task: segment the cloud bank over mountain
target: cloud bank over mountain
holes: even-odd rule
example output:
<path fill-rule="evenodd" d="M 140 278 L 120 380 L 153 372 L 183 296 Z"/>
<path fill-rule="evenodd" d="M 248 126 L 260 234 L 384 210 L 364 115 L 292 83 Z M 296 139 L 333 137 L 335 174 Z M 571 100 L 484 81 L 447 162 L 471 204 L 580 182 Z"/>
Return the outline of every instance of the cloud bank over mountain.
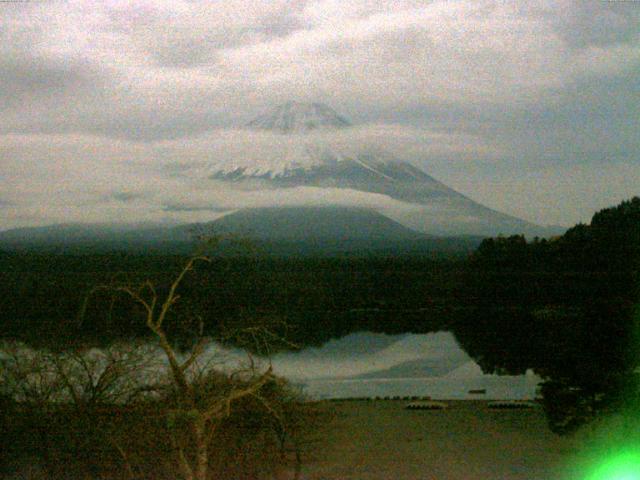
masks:
<path fill-rule="evenodd" d="M 301 159 L 308 145 L 319 145 L 347 156 L 368 151 L 389 151 L 399 158 L 417 158 L 450 153 L 460 159 L 480 150 L 491 153 L 488 145 L 472 146 L 480 141 L 475 138 L 436 133 L 430 135 L 412 128 L 390 125 L 369 125 L 336 131 L 305 132 L 284 136 L 275 132 L 251 130 L 247 128 L 219 129 L 188 138 L 142 142 L 91 135 L 67 134 L 10 134 L 2 137 L 2 173 L 9 181 L 4 185 L 2 196 L 9 219 L 3 227 L 26 226 L 41 223 L 90 222 L 121 221 L 124 208 L 130 221 L 175 222 L 212 220 L 219 213 L 240 208 L 297 205 L 361 205 L 375 207 L 402 203 L 379 194 L 334 188 L 295 187 L 284 190 L 238 189 L 210 178 L 216 171 L 235 168 L 238 164 L 251 166 L 253 173 L 263 173 Z"/>
<path fill-rule="evenodd" d="M 3 228 L 68 221 L 104 221 L 123 217 L 139 220 L 177 219 L 164 208 L 186 191 L 209 195 L 209 184 L 194 172 L 206 169 L 212 156 L 222 162 L 237 154 L 250 159 L 283 147 L 274 134 L 248 135 L 241 127 L 261 112 L 291 100 L 327 102 L 356 125 L 332 141 L 357 146 L 365 143 L 383 147 L 427 170 L 431 175 L 485 205 L 542 224 L 569 224 L 588 219 L 591 212 L 637 193 L 640 182 L 638 123 L 640 104 L 636 91 L 640 85 L 640 10 L 634 2 L 585 2 L 393 1 L 347 0 L 187 2 L 95 2 L 76 0 L 67 2 L 19 2 L 0 5 L 0 115 L 0 215 Z M 232 195 L 221 187 L 211 196 L 223 199 Z"/>

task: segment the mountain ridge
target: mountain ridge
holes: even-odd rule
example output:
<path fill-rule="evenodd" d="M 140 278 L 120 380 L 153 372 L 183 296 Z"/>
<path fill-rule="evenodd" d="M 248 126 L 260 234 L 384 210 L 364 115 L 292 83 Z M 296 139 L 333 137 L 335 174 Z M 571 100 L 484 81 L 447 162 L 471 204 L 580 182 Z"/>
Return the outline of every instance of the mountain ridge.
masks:
<path fill-rule="evenodd" d="M 434 178 L 415 164 L 397 157 L 391 152 L 385 152 L 368 148 L 354 153 L 346 153 L 314 138 L 298 134 L 322 127 L 328 131 L 346 130 L 351 124 L 331 108 L 319 103 L 306 104 L 290 102 L 280 106 L 248 123 L 249 128 L 274 131 L 283 136 L 286 153 L 283 158 L 266 159 L 257 164 L 243 162 L 242 158 L 213 165 L 209 178 L 243 190 L 283 190 L 299 187 L 351 190 L 382 195 L 388 198 L 388 207 L 383 206 L 376 207 L 378 212 L 408 228 L 423 233 L 442 236 L 475 235 L 489 236 L 519 234 L 544 237 L 560 233 L 560 229 L 543 227 L 482 205 Z M 308 127 L 305 123 L 310 116 L 313 120 Z"/>
<path fill-rule="evenodd" d="M 246 209 L 233 212 L 214 221 L 173 225 L 151 225 L 138 228 L 109 224 L 81 224 L 18 228 L 0 232 L 0 249 L 8 251 L 51 251 L 61 253 L 75 253 L 121 251 L 130 251 L 140 253 L 168 253 L 191 254 L 196 248 L 201 237 L 218 236 L 231 240 L 223 246 L 221 253 L 242 254 L 250 253 L 233 246 L 235 239 L 245 239 L 262 254 L 281 256 L 372 255 L 430 255 L 434 254 L 457 255 L 470 253 L 481 243 L 481 237 L 439 238 L 413 231 L 370 209 L 323 206 L 318 207 Z"/>
<path fill-rule="evenodd" d="M 223 155 L 197 174 L 200 181 L 206 175 L 212 189 L 219 182 L 234 191 L 266 193 L 267 202 L 261 200 L 262 208 L 247 206 L 240 208 L 232 202 L 226 202 L 224 208 L 228 213 L 216 221 L 215 216 L 221 213 L 218 206 L 204 203 L 198 207 L 203 213 L 201 224 L 214 225 L 223 230 L 234 224 L 242 234 L 255 234 L 257 229 L 271 233 L 258 235 L 262 241 L 309 243 L 309 234 L 315 243 L 331 244 L 334 249 L 340 241 L 356 242 L 366 247 L 367 242 L 379 243 L 376 248 L 383 247 L 381 239 L 386 238 L 393 242 L 421 242 L 427 239 L 461 237 L 473 238 L 520 234 L 543 237 L 560 234 L 564 228 L 543 227 L 482 205 L 434 178 L 416 163 L 399 158 L 394 153 L 363 147 L 358 150 L 333 148 L 329 140 L 333 132 L 348 131 L 352 126 L 348 120 L 326 105 L 319 103 L 288 102 L 248 122 L 247 129 L 272 132 L 283 147 L 264 152 L 264 159 L 230 158 Z M 5 245 L 30 245 L 72 242 L 92 244 L 101 239 L 114 245 L 122 243 L 134 245 L 188 242 L 182 224 L 174 230 L 165 226 L 140 226 L 136 228 L 97 226 L 57 226 L 28 230 L 16 230 L 0 233 L 0 242 Z M 182 211 L 167 203 L 165 210 L 168 219 Z M 328 210 L 309 210 L 309 206 L 337 208 L 332 215 L 325 215 Z M 310 134 L 317 130 L 324 130 L 321 136 Z M 351 240 L 344 237 L 346 231 L 351 231 Z M 288 189 L 297 189 L 294 195 L 289 195 Z M 320 227 L 328 233 L 319 235 Z M 285 217 L 296 218 L 297 224 Z M 321 220 L 322 226 L 312 223 Z M 311 198 L 304 197 L 310 192 Z"/>

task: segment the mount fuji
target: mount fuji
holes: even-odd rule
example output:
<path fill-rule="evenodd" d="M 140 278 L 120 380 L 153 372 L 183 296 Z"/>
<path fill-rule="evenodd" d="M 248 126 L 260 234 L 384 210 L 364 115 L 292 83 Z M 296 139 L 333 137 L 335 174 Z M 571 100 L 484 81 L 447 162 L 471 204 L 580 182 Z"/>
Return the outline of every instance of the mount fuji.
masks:
<path fill-rule="evenodd" d="M 324 104 L 289 102 L 249 122 L 247 128 L 279 135 L 286 152 L 277 156 L 266 154 L 259 160 L 244 161 L 241 157 L 213 163 L 210 178 L 244 190 L 282 190 L 304 187 L 326 189 L 328 204 L 336 191 L 376 194 L 376 207 L 365 205 L 350 205 L 342 208 L 353 208 L 353 215 L 359 216 L 364 208 L 369 208 L 404 227 L 416 232 L 438 236 L 494 236 L 500 234 L 524 234 L 528 236 L 547 236 L 556 232 L 483 206 L 435 179 L 414 164 L 395 157 L 393 153 L 369 149 L 345 152 L 326 141 L 320 141 L 314 133 L 320 131 L 325 139 L 353 126 L 348 120 Z M 279 207 L 257 209 L 249 217 L 244 209 L 241 215 L 254 221 L 261 212 L 273 218 L 278 216 Z M 251 230 L 251 225 L 239 226 L 242 222 L 227 218 L 221 222 L 235 224 L 238 231 Z M 291 215 L 290 204 L 285 214 Z M 340 221 L 344 221 L 346 216 L 340 215 Z"/>
<path fill-rule="evenodd" d="M 483 206 L 432 177 L 416 164 L 406 161 L 390 152 L 371 147 L 350 145 L 350 129 L 357 129 L 344 117 L 324 104 L 289 102 L 250 121 L 242 132 L 250 141 L 269 138 L 268 146 L 258 143 L 249 156 L 237 151 L 213 150 L 203 158 L 204 169 L 195 173 L 196 180 L 210 192 L 216 192 L 216 185 L 227 192 L 228 200 L 223 208 L 206 198 L 194 207 L 165 205 L 166 211 L 188 212 L 192 209 L 202 213 L 197 224 L 180 222 L 162 225 L 72 224 L 22 228 L 0 232 L 0 249 L 56 247 L 161 250 L 180 248 L 188 252 L 192 247 L 194 230 L 203 234 L 230 234 L 252 239 L 269 246 L 269 251 L 286 253 L 401 252 L 449 251 L 470 252 L 487 236 L 521 234 L 544 237 L 560 233 L 556 228 L 542 227 Z M 248 197 L 262 199 L 258 204 L 238 201 Z M 212 220 L 206 218 L 210 211 Z"/>

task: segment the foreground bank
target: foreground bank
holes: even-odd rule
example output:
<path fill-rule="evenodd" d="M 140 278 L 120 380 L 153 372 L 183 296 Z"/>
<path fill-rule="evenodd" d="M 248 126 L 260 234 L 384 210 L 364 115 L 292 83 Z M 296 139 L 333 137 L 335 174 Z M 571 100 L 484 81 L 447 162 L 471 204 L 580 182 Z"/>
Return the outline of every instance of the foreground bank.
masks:
<path fill-rule="evenodd" d="M 562 437 L 552 433 L 547 427 L 543 412 L 540 408 L 521 410 L 491 410 L 485 401 L 448 401 L 446 410 L 407 410 L 405 401 L 346 401 L 325 403 L 335 411 L 333 423 L 318 437 L 324 448 L 305 461 L 303 473 L 305 480 L 389 480 L 478 480 L 497 479 L 520 480 L 545 480 L 570 478 L 575 456 L 583 442 L 580 436 Z"/>

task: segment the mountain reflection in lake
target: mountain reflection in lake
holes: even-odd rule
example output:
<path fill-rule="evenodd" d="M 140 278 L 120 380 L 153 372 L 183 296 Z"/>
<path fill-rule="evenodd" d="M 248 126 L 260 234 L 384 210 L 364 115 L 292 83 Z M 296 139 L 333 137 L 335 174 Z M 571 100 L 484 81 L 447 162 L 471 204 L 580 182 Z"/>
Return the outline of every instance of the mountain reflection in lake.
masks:
<path fill-rule="evenodd" d="M 419 334 L 387 335 L 366 332 L 352 334 L 337 340 L 332 340 L 318 348 L 308 348 L 298 352 L 278 353 L 272 360 L 275 372 L 302 386 L 305 393 L 314 398 L 327 398 L 405 396 L 429 396 L 434 399 L 469 399 L 473 398 L 502 399 L 533 399 L 540 378 L 528 371 L 526 375 L 512 376 L 484 375 L 480 368 L 458 345 L 452 333 L 446 332 Z M 473 390 L 486 393 L 468 393 Z"/>
<path fill-rule="evenodd" d="M 515 376 L 484 375 L 480 368 L 460 347 L 451 332 L 392 335 L 367 332 L 360 332 L 330 341 L 318 348 L 308 348 L 295 352 L 281 352 L 270 358 L 275 373 L 288 379 L 311 398 L 329 398 L 407 396 L 429 396 L 434 399 L 534 399 L 540 378 L 530 372 L 525 375 Z M 254 361 L 266 368 L 267 359 L 249 358 L 246 352 L 236 348 L 225 347 L 213 341 L 208 345 L 198 362 L 201 368 L 219 368 L 231 371 L 246 368 Z M 157 347 L 141 345 L 146 351 L 146 357 L 152 372 L 166 368 L 166 357 Z M 98 349 L 90 349 L 82 354 L 106 368 L 106 353 Z M 19 350 L 19 356 L 29 359 L 36 352 L 23 345 Z M 147 382 L 145 369 L 141 369 L 136 381 Z M 8 359 L 3 351 L 5 347 L 0 347 L 0 361 Z"/>

